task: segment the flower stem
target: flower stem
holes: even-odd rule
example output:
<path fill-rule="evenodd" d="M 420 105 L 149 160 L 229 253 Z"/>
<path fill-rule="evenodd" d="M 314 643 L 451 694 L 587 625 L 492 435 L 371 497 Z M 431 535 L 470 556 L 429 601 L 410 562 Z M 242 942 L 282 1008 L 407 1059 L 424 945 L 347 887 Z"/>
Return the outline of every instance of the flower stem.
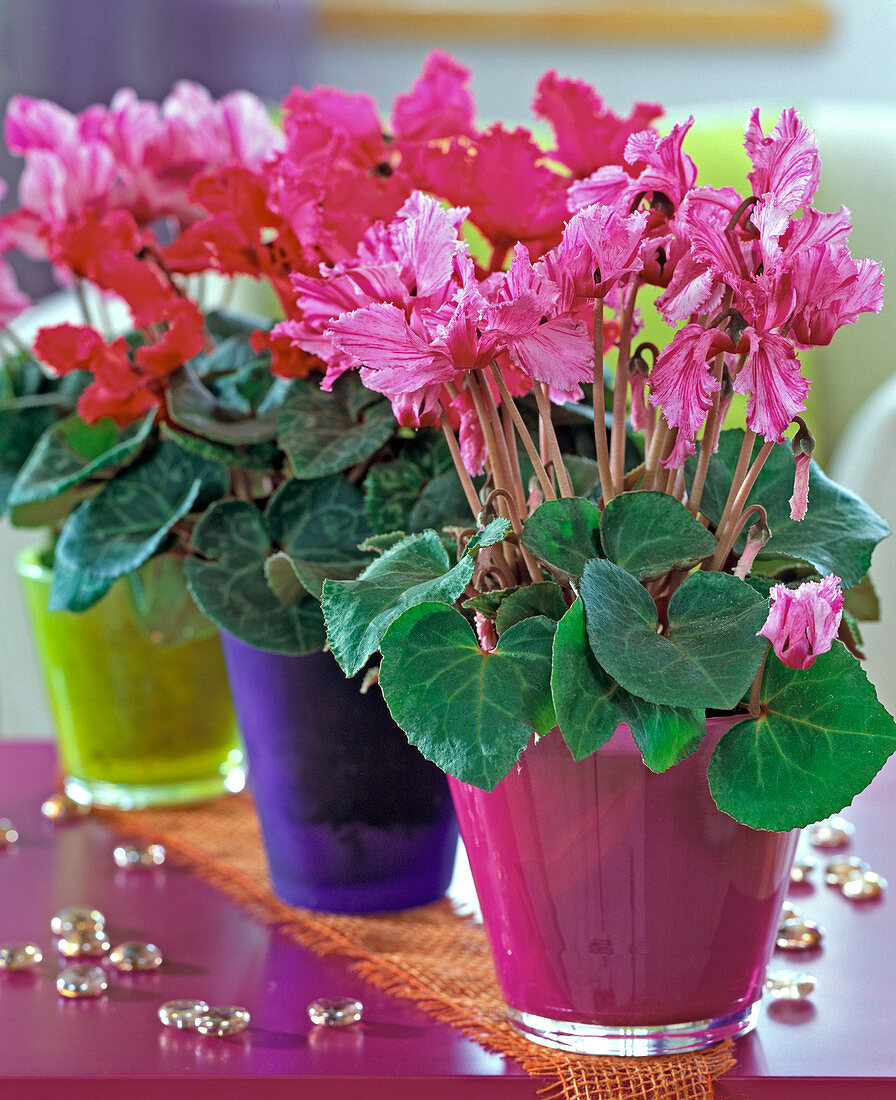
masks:
<path fill-rule="evenodd" d="M 606 429 L 606 415 L 603 370 L 603 332 L 604 302 L 601 297 L 595 301 L 594 316 L 594 333 L 593 337 L 594 357 L 592 395 L 595 446 L 601 490 L 605 504 L 615 497 Z"/>
<path fill-rule="evenodd" d="M 467 502 L 471 508 L 475 522 L 478 522 L 478 517 L 481 510 L 481 502 L 464 464 L 458 443 L 447 417 L 443 411 L 441 417 L 441 426 L 459 477 Z"/>
<path fill-rule="evenodd" d="M 775 444 L 765 442 L 743 481 L 728 512 L 728 517 L 724 529 L 720 526 L 716 533 L 719 538 L 719 545 L 709 568 L 714 570 L 721 569 L 733 546 L 737 536 L 737 524 L 753 486 Z"/>
<path fill-rule="evenodd" d="M 648 450 L 645 456 L 644 471 L 644 489 L 655 489 L 655 484 L 658 474 L 658 465 L 663 453 L 670 429 L 666 420 L 661 416 L 657 421 Z"/>
<path fill-rule="evenodd" d="M 712 452 L 716 437 L 716 426 L 719 414 L 721 395 L 721 384 L 715 394 L 704 428 L 699 447 L 699 453 L 688 505 L 689 509 L 695 517 L 698 514 Z M 713 370 L 714 377 L 720 384 L 724 365 L 724 353 L 720 353 L 716 358 Z"/>
<path fill-rule="evenodd" d="M 736 498 L 748 470 L 756 437 L 756 433 L 746 429 L 741 449 L 732 479 L 727 499 L 718 523 L 716 530 L 718 540 L 721 542 Z"/>
<path fill-rule="evenodd" d="M 496 363 L 492 363 L 490 370 L 501 395 L 503 404 L 509 412 L 520 439 L 533 466 L 546 500 L 555 500 L 556 496 L 551 480 L 543 463 L 534 442 L 512 397 L 509 392 L 500 370 Z"/>
<path fill-rule="evenodd" d="M 614 490 L 617 495 L 623 490 L 626 415 L 626 408 L 628 389 L 628 362 L 631 348 L 632 326 L 635 303 L 639 282 L 637 278 L 633 281 L 627 298 L 624 302 L 621 324 L 613 402 L 613 420 L 611 430 L 610 459 Z"/>
<path fill-rule="evenodd" d="M 547 384 L 534 381 L 534 392 L 547 443 L 553 464 L 561 497 L 571 497 L 575 495 L 569 474 L 564 464 L 559 444 L 553 424 Z"/>

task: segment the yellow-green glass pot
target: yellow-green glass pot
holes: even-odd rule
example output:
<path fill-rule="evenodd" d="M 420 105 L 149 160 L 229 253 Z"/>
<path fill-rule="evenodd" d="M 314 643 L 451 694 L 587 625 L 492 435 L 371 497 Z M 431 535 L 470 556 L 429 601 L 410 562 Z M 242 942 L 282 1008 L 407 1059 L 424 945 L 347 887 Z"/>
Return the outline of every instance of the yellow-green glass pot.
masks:
<path fill-rule="evenodd" d="M 53 573 L 42 565 L 37 549 L 19 554 L 17 569 L 34 633 L 36 646 L 57 728 L 59 753 L 66 793 L 78 802 L 132 809 L 200 801 L 242 789 L 246 780 L 241 738 L 232 707 L 220 645 L 217 635 L 169 647 L 155 644 L 137 628 L 124 584 L 118 581 L 99 602 L 85 612 L 49 611 L 47 605 Z"/>

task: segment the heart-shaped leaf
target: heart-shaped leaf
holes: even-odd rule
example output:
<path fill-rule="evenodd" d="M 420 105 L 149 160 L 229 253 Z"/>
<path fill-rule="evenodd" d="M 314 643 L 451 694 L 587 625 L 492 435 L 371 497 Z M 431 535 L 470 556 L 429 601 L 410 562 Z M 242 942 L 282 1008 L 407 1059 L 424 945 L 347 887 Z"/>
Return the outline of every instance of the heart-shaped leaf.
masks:
<path fill-rule="evenodd" d="M 663 771 L 677 763 L 697 748 L 705 732 L 705 719 L 702 711 L 656 705 L 630 694 L 602 669 L 595 659 L 588 642 L 583 601 L 578 599 L 567 612 L 557 627 L 553 649 L 552 694 L 558 722 L 563 736 L 575 759 L 584 759 L 608 741 L 622 722 L 629 726 L 647 767 L 656 772 Z"/>
<path fill-rule="evenodd" d="M 814 461 L 810 468 L 809 507 L 805 518 L 798 522 L 790 520 L 789 499 L 793 493 L 794 463 L 790 446 L 782 444 L 773 448 L 747 501 L 765 506 L 772 535 L 758 559 L 786 556 L 808 562 L 822 575 L 833 573 L 841 578 L 844 590 L 858 584 L 868 570 L 873 549 L 890 531 L 889 525 L 856 495 L 829 479 Z M 722 431 L 718 451 L 712 458 L 700 509 L 716 524 L 720 518 L 743 439 L 743 430 Z M 693 476 L 694 463 L 691 459 L 688 468 Z"/>
<path fill-rule="evenodd" d="M 573 577 L 580 576 L 587 561 L 601 554 L 599 530 L 601 513 L 597 506 L 584 499 L 573 497 L 544 502 L 525 522 L 520 540 L 523 545 L 542 561 Z"/>
<path fill-rule="evenodd" d="M 57 561 L 54 565 L 52 579 L 48 601 L 48 610 L 52 612 L 59 611 L 81 612 L 87 610 L 106 594 L 115 582 L 115 578 L 96 575 L 85 569 L 70 569 Z"/>
<path fill-rule="evenodd" d="M 291 479 L 283 484 L 272 497 L 265 511 L 265 523 L 275 542 L 289 554 L 301 583 L 309 593 L 319 599 L 324 579 L 345 579 L 355 577 L 371 561 L 371 553 L 358 550 L 359 546 L 371 533 L 363 512 L 360 491 L 343 477 L 333 476 L 307 481 Z"/>
<path fill-rule="evenodd" d="M 258 416 L 243 401 L 238 408 L 228 405 L 209 389 L 191 368 L 184 367 L 171 375 L 166 392 L 167 409 L 172 420 L 186 430 L 206 439 L 230 445 L 244 445 L 264 443 L 276 438 L 278 421 L 276 410 L 270 414 Z"/>
<path fill-rule="evenodd" d="M 390 711 L 411 742 L 449 775 L 489 791 L 512 769 L 534 731 L 545 734 L 556 724 L 550 694 L 551 645 L 556 624 L 544 618 L 530 618 L 506 630 L 494 652 L 483 652 L 469 624 L 459 612 L 441 604 L 425 603 L 409 609 L 393 622 L 382 641 L 382 661 L 379 680 Z"/>
<path fill-rule="evenodd" d="M 368 459 L 387 442 L 395 430 L 395 420 L 390 403 L 380 397 L 359 406 L 352 400 L 361 383 L 353 374 L 341 376 L 331 392 L 325 392 L 315 383 L 305 380 L 294 381 L 279 413 L 279 440 L 289 459 L 296 478 L 315 478 L 339 472 Z"/>
<path fill-rule="evenodd" d="M 54 498 L 72 486 L 110 467 L 126 465 L 139 452 L 152 430 L 154 415 L 149 415 L 120 431 L 111 419 L 104 419 L 91 426 L 74 414 L 48 428 L 37 442 L 19 473 L 10 491 L 9 500 L 11 507 Z"/>
<path fill-rule="evenodd" d="M 465 554 L 452 569 L 445 547 L 434 530 L 408 536 L 372 562 L 356 580 L 324 582 L 322 593 L 322 607 L 326 621 L 328 637 L 334 656 L 348 676 L 353 676 L 379 647 L 381 639 L 392 622 L 407 609 L 426 601 L 452 602 L 459 597 L 471 579 L 474 569 L 473 559 Z"/>
<path fill-rule="evenodd" d="M 770 655 L 763 675 L 761 716 L 736 724 L 719 740 L 708 767 L 710 790 L 719 807 L 735 819 L 754 828 L 782 831 L 803 827 L 842 809 L 872 780 L 896 746 L 896 724 L 879 701 L 858 661 L 837 641 L 829 652 L 819 656 L 808 670 L 792 670 Z"/>
<path fill-rule="evenodd" d="M 299 654 L 320 650 L 325 640 L 322 615 L 317 601 L 311 596 L 301 597 L 285 606 L 270 584 L 265 569 L 268 559 L 275 553 L 271 535 L 258 508 L 246 501 L 224 500 L 212 505 L 197 524 L 193 534 L 193 544 L 204 557 L 187 559 L 184 564 L 185 575 L 192 595 L 200 609 L 220 627 L 256 647 L 277 652 Z"/>
<path fill-rule="evenodd" d="M 523 586 L 506 595 L 499 605 L 495 618 L 496 632 L 501 635 L 516 623 L 531 617 L 542 615 L 555 622 L 562 619 L 567 610 L 561 587 L 552 580 Z"/>
<path fill-rule="evenodd" d="M 163 442 L 147 460 L 129 468 L 122 474 L 110 481 L 99 495 L 81 504 L 67 520 L 56 546 L 56 560 L 68 569 L 85 569 L 100 576 L 113 578 L 134 570 L 160 548 L 174 524 L 195 506 L 199 508 L 224 495 L 228 487 L 228 474 L 223 466 L 191 455 L 171 443 Z"/>
<path fill-rule="evenodd" d="M 600 537 L 605 556 L 640 580 L 656 578 L 673 569 L 687 570 L 715 552 L 717 545 L 715 538 L 681 503 L 665 493 L 640 491 L 621 494 L 607 504 L 602 514 L 600 524 Z"/>
<path fill-rule="evenodd" d="M 755 636 L 767 618 L 767 604 L 748 584 L 728 574 L 701 572 L 689 576 L 675 592 L 668 606 L 669 633 L 659 635 L 656 605 L 644 587 L 627 572 L 609 561 L 595 559 L 586 566 L 579 591 L 585 605 L 588 638 L 599 665 L 631 693 L 652 702 L 674 707 L 730 709 L 739 702 L 755 676 L 768 644 L 764 638 Z"/>

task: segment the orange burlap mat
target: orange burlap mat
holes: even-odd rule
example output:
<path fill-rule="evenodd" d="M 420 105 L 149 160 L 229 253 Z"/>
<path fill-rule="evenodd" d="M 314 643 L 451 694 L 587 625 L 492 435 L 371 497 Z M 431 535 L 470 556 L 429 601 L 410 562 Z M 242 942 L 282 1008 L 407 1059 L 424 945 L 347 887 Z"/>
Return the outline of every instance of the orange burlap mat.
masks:
<path fill-rule="evenodd" d="M 539 1081 L 539 1093 L 550 1100 L 712 1100 L 713 1081 L 735 1065 L 730 1041 L 702 1053 L 652 1058 L 599 1058 L 568 1055 L 535 1045 L 516 1033 L 506 1021 L 484 931 L 479 924 L 455 911 L 448 900 L 402 913 L 358 917 L 322 914 L 294 908 L 278 900 L 271 891 L 257 818 L 251 798 L 245 794 L 190 808 L 101 813 L 102 819 L 124 836 L 164 844 L 168 853 L 249 909 L 262 922 L 280 925 L 281 931 L 315 953 L 345 956 L 354 972 L 381 990 L 413 1001 L 437 1019 L 458 1028 L 489 1050 L 513 1059 Z"/>

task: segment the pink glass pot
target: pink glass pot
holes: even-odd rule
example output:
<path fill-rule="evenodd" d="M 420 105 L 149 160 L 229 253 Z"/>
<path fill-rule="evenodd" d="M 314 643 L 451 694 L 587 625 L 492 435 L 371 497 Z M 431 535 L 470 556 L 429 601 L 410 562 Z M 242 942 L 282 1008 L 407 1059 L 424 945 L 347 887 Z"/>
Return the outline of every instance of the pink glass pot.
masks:
<path fill-rule="evenodd" d="M 724 1038 L 743 1034 L 755 1027 L 766 968 L 773 947 L 798 834 L 757 831 L 739 824 L 716 808 L 707 786 L 706 767 L 714 745 L 736 719 L 709 718 L 706 736 L 698 751 L 665 773 L 647 770 L 625 725 L 597 753 L 576 764 L 557 730 L 528 746 L 514 770 L 489 793 L 453 779 L 449 780 L 501 987 L 513 1024 L 535 1042 L 581 1053 L 644 1055 L 703 1048 Z"/>

